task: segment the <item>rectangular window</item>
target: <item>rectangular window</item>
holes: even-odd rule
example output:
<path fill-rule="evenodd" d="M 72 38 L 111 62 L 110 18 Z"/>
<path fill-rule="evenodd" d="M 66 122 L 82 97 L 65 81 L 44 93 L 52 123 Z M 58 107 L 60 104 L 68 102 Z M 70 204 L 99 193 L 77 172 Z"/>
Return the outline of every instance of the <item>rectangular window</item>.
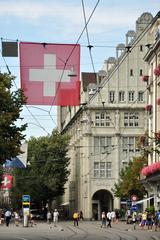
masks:
<path fill-rule="evenodd" d="M 143 70 L 141 68 L 139 74 L 141 76 L 143 76 Z"/>
<path fill-rule="evenodd" d="M 100 127 L 110 126 L 110 122 L 111 122 L 110 118 L 110 114 L 105 112 L 105 111 L 101 112 L 96 112 L 95 115 L 95 126 Z"/>
<path fill-rule="evenodd" d="M 123 152 L 127 152 L 128 146 L 128 137 L 123 137 L 122 140 L 122 146 Z"/>
<path fill-rule="evenodd" d="M 140 91 L 138 93 L 138 102 L 144 102 L 144 92 Z"/>
<path fill-rule="evenodd" d="M 125 92 L 124 91 L 120 91 L 119 94 L 119 102 L 124 102 L 125 100 Z"/>
<path fill-rule="evenodd" d="M 100 126 L 100 113 L 98 112 L 96 113 L 95 114 L 95 126 Z"/>
<path fill-rule="evenodd" d="M 130 137 L 128 138 L 129 144 L 129 152 L 134 152 L 134 137 Z"/>
<path fill-rule="evenodd" d="M 103 153 L 107 150 L 106 149 L 105 137 L 100 137 L 99 141 L 100 139 L 100 153 L 104 154 Z"/>
<path fill-rule="evenodd" d="M 124 126 L 127 127 L 135 127 L 139 126 L 139 113 L 131 112 L 132 113 L 125 112 L 124 115 Z"/>
<path fill-rule="evenodd" d="M 110 114 L 106 113 L 106 126 L 110 126 L 111 122 Z"/>
<path fill-rule="evenodd" d="M 99 141 L 99 137 L 94 137 L 94 154 L 96 154 L 94 155 L 99 154 L 99 148 L 100 142 Z"/>
<path fill-rule="evenodd" d="M 139 150 L 137 146 L 137 137 L 123 137 L 122 140 L 122 151 L 126 153 L 133 152 L 139 152 Z"/>
<path fill-rule="evenodd" d="M 101 124 L 99 125 L 104 126 L 105 126 L 105 113 L 103 111 L 101 114 Z"/>
<path fill-rule="evenodd" d="M 130 69 L 130 76 L 133 76 L 133 69 Z"/>
<path fill-rule="evenodd" d="M 111 166 L 111 162 L 106 162 L 106 176 L 107 178 L 111 178 L 111 170 L 112 172 Z"/>
<path fill-rule="evenodd" d="M 112 103 L 115 101 L 115 91 L 110 91 L 109 94 L 109 102 Z"/>
<path fill-rule="evenodd" d="M 94 177 L 99 177 L 99 162 L 94 162 Z"/>
<path fill-rule="evenodd" d="M 100 162 L 100 177 L 105 177 L 105 164 L 107 163 L 103 162 Z"/>
<path fill-rule="evenodd" d="M 134 91 L 129 91 L 128 96 L 128 98 L 129 102 L 133 102 L 134 100 Z"/>
<path fill-rule="evenodd" d="M 143 45 L 140 45 L 140 50 L 142 53 L 143 49 Z"/>
<path fill-rule="evenodd" d="M 111 153 L 111 149 L 112 139 L 111 137 L 94 137 L 94 154 L 96 155 L 106 153 L 110 154 Z"/>

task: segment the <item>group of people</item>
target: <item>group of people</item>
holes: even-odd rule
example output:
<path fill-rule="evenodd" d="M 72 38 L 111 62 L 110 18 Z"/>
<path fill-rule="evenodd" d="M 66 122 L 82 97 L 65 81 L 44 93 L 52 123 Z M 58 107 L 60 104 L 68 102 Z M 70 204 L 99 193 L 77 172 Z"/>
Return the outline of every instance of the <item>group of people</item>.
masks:
<path fill-rule="evenodd" d="M 19 211 L 16 211 L 12 213 L 13 212 L 9 209 L 5 210 L 1 210 L 0 213 L 0 225 L 2 225 L 6 224 L 7 227 L 9 227 L 10 222 L 11 218 L 14 218 L 15 222 L 15 225 L 18 226 L 19 226 L 20 216 L 18 212 Z"/>
<path fill-rule="evenodd" d="M 47 214 L 47 220 L 48 224 L 51 224 L 52 220 L 54 224 L 54 227 L 56 227 L 58 222 L 59 213 L 56 208 L 52 214 L 52 211 L 48 211 Z"/>
<path fill-rule="evenodd" d="M 118 223 L 119 219 L 120 216 L 119 211 L 106 211 L 108 212 L 103 211 L 101 215 L 101 221 L 102 219 L 101 228 L 104 227 L 106 228 L 106 226 L 111 228 L 111 226 L 112 228 L 111 223 Z"/>
<path fill-rule="evenodd" d="M 133 223 L 134 225 L 134 229 L 136 228 L 136 224 L 138 223 L 141 229 L 144 230 L 152 230 L 154 226 L 155 231 L 160 230 L 160 210 L 154 213 L 152 213 L 146 209 L 143 213 L 141 213 L 133 212 L 129 214 L 129 209 L 127 212 L 127 224 L 129 223 Z"/>

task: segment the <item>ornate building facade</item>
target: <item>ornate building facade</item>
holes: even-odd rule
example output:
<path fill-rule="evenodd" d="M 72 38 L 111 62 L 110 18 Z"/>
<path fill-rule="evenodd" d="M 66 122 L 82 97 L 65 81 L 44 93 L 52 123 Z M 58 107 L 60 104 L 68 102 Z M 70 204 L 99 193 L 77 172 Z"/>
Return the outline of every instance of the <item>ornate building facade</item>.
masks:
<path fill-rule="evenodd" d="M 60 132 L 69 134 L 71 138 L 69 154 L 70 159 L 70 174 L 62 204 L 68 208 L 71 215 L 75 209 L 82 210 L 86 219 L 99 219 L 102 210 L 107 211 L 107 210 L 118 209 L 121 207 L 121 200 L 115 197 L 113 193 L 114 184 L 119 178 L 119 173 L 121 169 L 127 165 L 129 161 L 140 154 L 137 144 L 137 139 L 147 131 L 147 115 L 145 109 L 147 101 L 148 91 L 146 82 L 143 76 L 148 74 L 148 64 L 144 61 L 144 57 L 148 51 L 150 42 L 150 35 L 149 33 L 153 19 L 151 13 L 143 13 L 136 22 L 136 31 L 131 30 L 126 33 L 126 42 L 118 45 L 116 49 L 116 58 L 111 57 L 104 61 L 103 67 L 97 74 L 93 73 L 81 73 L 81 105 L 78 107 L 58 107 L 58 126 Z"/>

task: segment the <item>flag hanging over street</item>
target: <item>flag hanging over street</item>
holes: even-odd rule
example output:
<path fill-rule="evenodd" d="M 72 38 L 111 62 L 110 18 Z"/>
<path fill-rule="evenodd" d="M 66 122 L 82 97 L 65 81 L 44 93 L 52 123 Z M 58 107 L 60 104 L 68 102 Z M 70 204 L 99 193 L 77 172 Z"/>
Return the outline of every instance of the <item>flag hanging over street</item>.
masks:
<path fill-rule="evenodd" d="M 12 177 L 13 179 L 12 175 L 8 174 L 4 174 L 3 176 L 3 180 L 2 180 L 0 189 L 3 190 L 10 190 L 12 187 Z"/>
<path fill-rule="evenodd" d="M 27 99 L 27 104 L 32 105 L 45 105 L 72 106 L 76 106 L 80 104 L 80 44 L 56 44 L 36 43 L 20 42 L 20 64 L 21 86 Z"/>

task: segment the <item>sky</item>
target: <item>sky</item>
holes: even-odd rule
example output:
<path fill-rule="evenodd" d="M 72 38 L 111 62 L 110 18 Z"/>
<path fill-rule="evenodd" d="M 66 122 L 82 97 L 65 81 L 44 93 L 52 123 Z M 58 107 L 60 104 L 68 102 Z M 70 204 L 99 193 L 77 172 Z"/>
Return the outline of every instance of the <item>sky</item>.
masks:
<path fill-rule="evenodd" d="M 155 16 L 160 10 L 160 0 L 136 0 L 132 1 L 124 0 L 119 1 L 115 0 L 58 0 L 0 0 L 0 38 L 4 41 L 11 41 L 13 40 L 35 42 L 58 43 L 76 43 L 85 25 L 82 4 L 83 1 L 86 18 L 87 20 L 90 16 L 97 3 L 98 4 L 88 24 L 88 31 L 90 43 L 93 46 L 92 51 L 92 55 L 94 66 L 94 70 L 92 65 L 87 45 L 88 47 L 87 35 L 85 30 L 78 43 L 81 45 L 81 53 L 80 68 L 81 72 L 92 72 L 101 70 L 104 60 L 116 56 L 116 46 L 120 43 L 125 43 L 125 34 L 130 30 L 135 30 L 135 22 L 140 17 L 143 12 L 148 12 Z M 28 123 L 28 127 L 25 133 L 28 140 L 31 136 L 37 137 L 50 134 L 57 125 L 57 114 L 56 107 L 52 107 L 50 116 L 48 113 L 50 106 L 24 106 L 21 116 L 25 119 L 20 120 L 18 124 L 23 123 Z M 5 59 L 0 56 L 0 68 L 1 72 L 7 72 L 6 65 L 7 63 L 12 75 L 16 76 L 15 82 L 17 87 L 20 87 L 20 77 L 19 58 L 12 58 L 6 57 Z M 16 88 L 14 85 L 12 89 Z"/>

